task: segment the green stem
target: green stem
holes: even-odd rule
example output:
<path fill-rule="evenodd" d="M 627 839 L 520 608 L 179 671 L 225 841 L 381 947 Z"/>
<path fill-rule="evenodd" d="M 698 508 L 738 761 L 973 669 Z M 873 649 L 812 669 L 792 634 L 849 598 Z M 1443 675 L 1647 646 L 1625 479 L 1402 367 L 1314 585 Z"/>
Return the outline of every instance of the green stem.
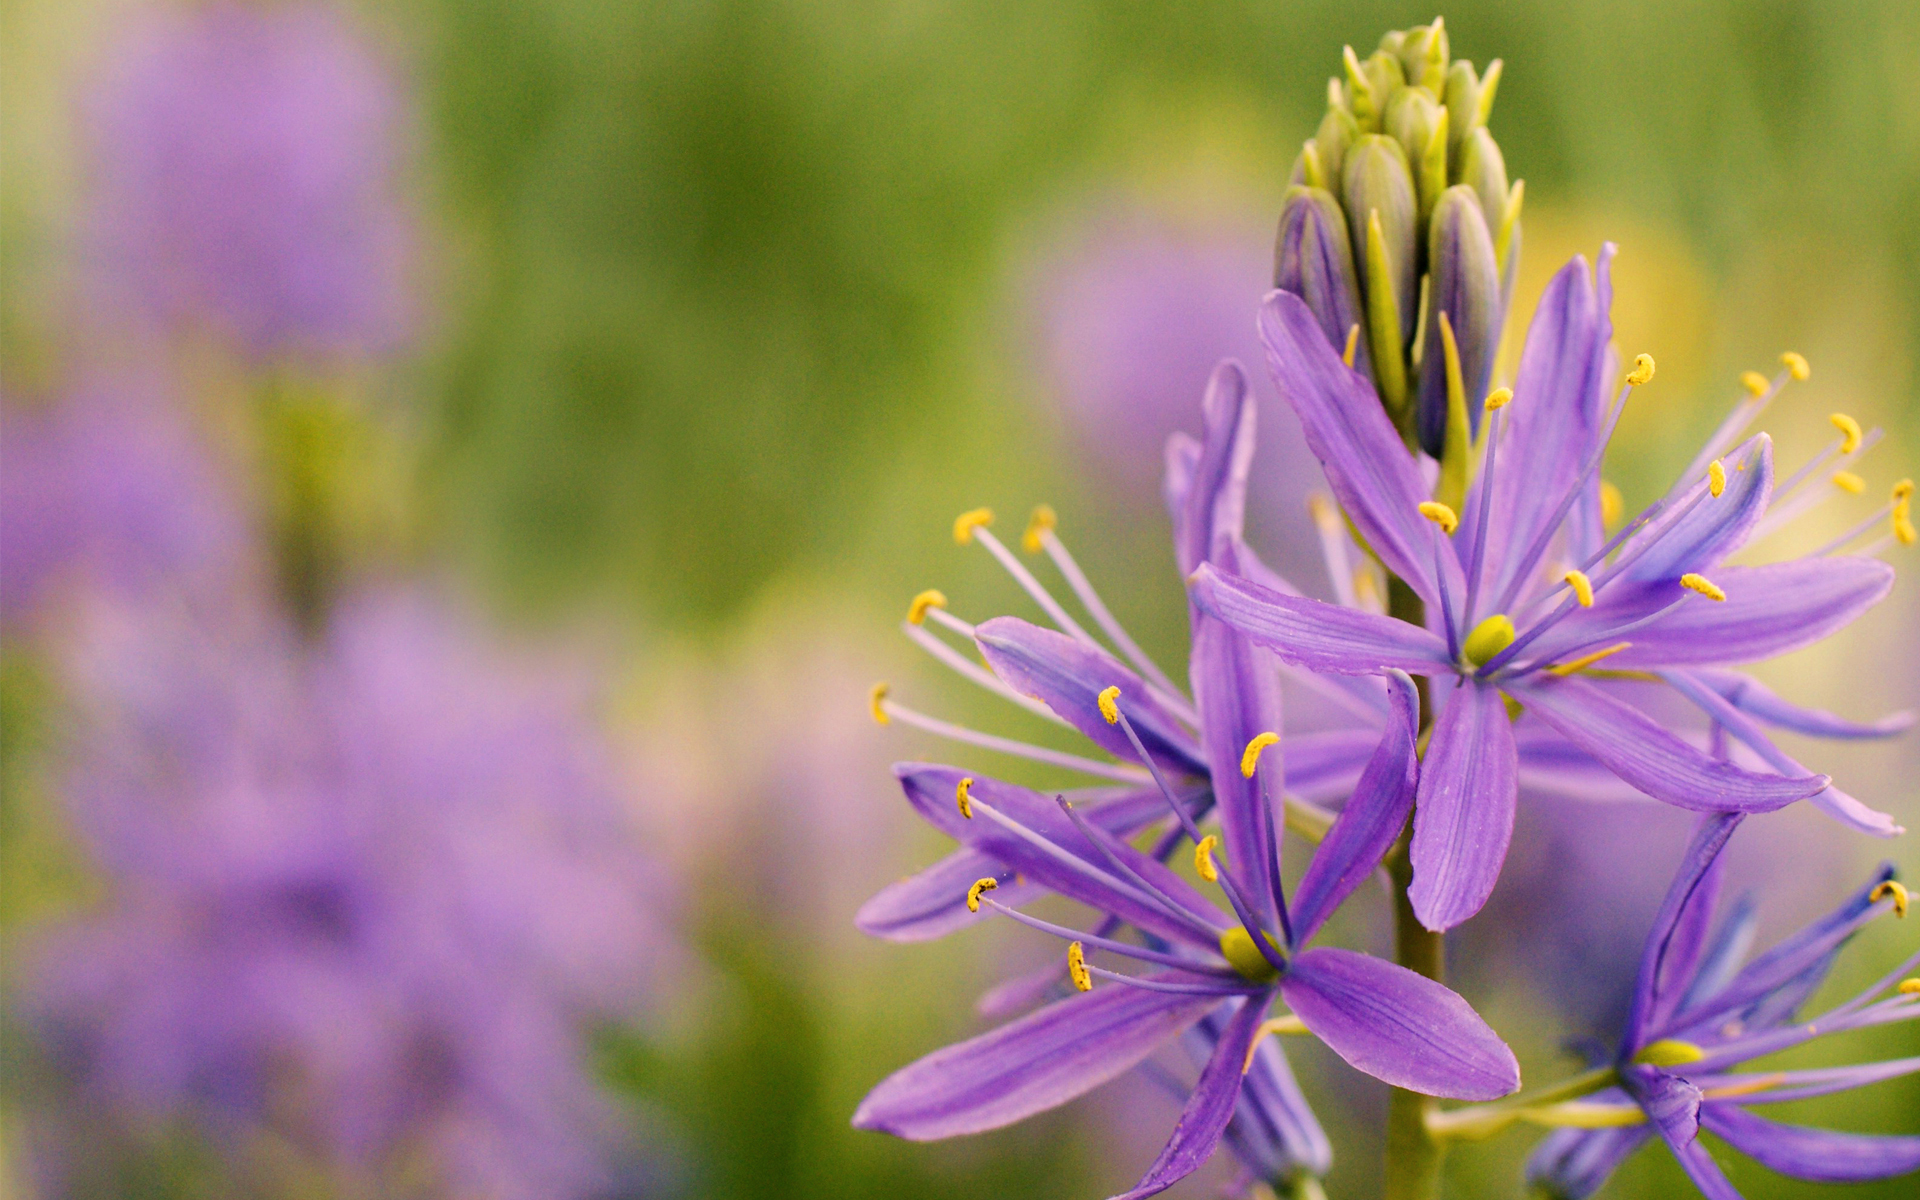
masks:
<path fill-rule="evenodd" d="M 1618 1077 L 1616 1068 L 1610 1064 L 1593 1068 L 1547 1087 L 1524 1092 L 1493 1102 L 1433 1113 L 1427 1122 L 1430 1135 L 1441 1140 L 1478 1140 L 1497 1132 L 1525 1116 L 1529 1110 L 1583 1097 L 1613 1085 Z"/>

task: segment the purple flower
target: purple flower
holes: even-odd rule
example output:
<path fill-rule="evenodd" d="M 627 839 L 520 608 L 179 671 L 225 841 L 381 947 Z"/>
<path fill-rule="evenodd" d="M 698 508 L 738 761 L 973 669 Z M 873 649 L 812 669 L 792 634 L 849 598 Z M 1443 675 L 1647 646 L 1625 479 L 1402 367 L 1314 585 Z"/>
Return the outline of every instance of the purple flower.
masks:
<path fill-rule="evenodd" d="M 143 13 L 117 46 L 87 105 L 94 177 L 87 231 L 98 282 L 108 303 L 167 325 L 214 324 L 255 354 L 361 352 L 389 349 L 405 337 L 412 316 L 405 284 L 410 228 L 397 191 L 403 101 L 388 70 L 333 8 L 317 4 L 259 6 L 225 2 L 189 10 Z"/>
<path fill-rule="evenodd" d="M 1833 1093 L 1920 1071 L 1920 1057 L 1834 1068 L 1739 1074 L 1738 1064 L 1839 1032 L 1920 1017 L 1920 982 L 1899 983 L 1920 961 L 1919 953 L 1850 1000 L 1808 1021 L 1797 1015 L 1826 977 L 1838 952 L 1862 925 L 1892 909 L 1904 915 L 1908 896 L 1886 865 L 1840 907 L 1743 965 L 1757 918 L 1750 898 L 1743 899 L 1714 927 L 1724 847 L 1743 815 L 1735 813 L 1702 817 L 1645 945 L 1626 1028 L 1612 1065 L 1619 1083 L 1581 1103 L 1580 1118 L 1592 1127 L 1558 1129 L 1537 1148 L 1528 1165 L 1529 1182 L 1564 1200 L 1580 1200 L 1597 1190 L 1619 1164 L 1658 1133 L 1702 1192 L 1715 1200 L 1739 1197 L 1696 1135 L 1703 1128 L 1770 1168 L 1793 1177 L 1822 1182 L 1865 1181 L 1920 1170 L 1920 1137 L 1855 1135 L 1784 1124 L 1757 1115 L 1751 1108 Z"/>
<path fill-rule="evenodd" d="M 1494 886 L 1511 838 L 1517 788 L 1517 737 L 1535 722 L 1648 796 L 1692 810 L 1761 812 L 1805 798 L 1854 828 L 1889 836 L 1897 827 L 1775 748 L 1762 724 L 1798 729 L 1825 722 L 1724 669 L 1809 645 L 1846 625 L 1889 592 L 1892 568 L 1866 555 L 1821 554 L 1759 566 L 1722 566 L 1761 529 L 1770 505 L 1800 489 L 1819 467 L 1863 451 L 1864 436 L 1849 419 L 1835 445 L 1775 492 L 1771 443 L 1765 434 L 1733 444 L 1767 399 L 1805 365 L 1797 360 L 1735 411 L 1671 492 L 1608 538 L 1602 523 L 1601 457 L 1629 393 L 1653 374 L 1644 355 L 1610 409 L 1609 246 L 1593 275 L 1579 258 L 1558 273 L 1540 302 L 1511 394 L 1495 393 L 1482 465 L 1459 510 L 1432 500 L 1419 464 L 1397 435 L 1367 379 L 1343 363 L 1303 301 L 1285 291 L 1270 294 L 1259 320 L 1276 382 L 1297 413 L 1347 517 L 1381 563 L 1425 601 L 1426 626 L 1303 598 L 1218 562 L 1202 564 L 1190 583 L 1195 604 L 1298 667 L 1349 675 L 1398 670 L 1431 677 L 1438 714 L 1422 765 L 1412 849 L 1414 909 L 1429 929 L 1449 929 L 1479 910 Z M 1717 745 L 1730 739 L 1757 762 L 1745 767 L 1664 727 L 1617 694 L 1621 671 L 1657 675 L 1707 714 Z M 1875 520 L 1901 512 L 1900 494 Z"/>
<path fill-rule="evenodd" d="M 214 469 L 174 409 L 145 387 L 118 383 L 90 386 L 42 411 L 5 407 L 6 468 L 0 475 L 0 615 L 9 625 L 32 616 L 52 594 L 66 586 L 84 585 L 129 595 L 149 592 L 162 579 L 175 584 L 228 572 L 243 558 L 243 532 Z"/>
<path fill-rule="evenodd" d="M 668 946 L 658 922 L 657 883 L 628 833 L 620 786 L 595 736 L 578 721 L 576 686 L 473 644 L 456 616 L 418 597 L 396 596 L 343 602 L 323 643 L 307 647 L 260 612 L 223 611 L 189 622 L 164 605 L 103 614 L 74 669 L 84 732 L 64 795 L 83 840 L 104 873 L 108 896 L 100 911 L 41 933 L 22 1001 L 28 1025 L 81 1099 L 78 1110 L 137 1129 L 184 1116 L 236 1154 L 265 1136 L 300 1147 L 343 1186 L 382 1193 L 396 1170 L 430 1172 L 434 1191 L 502 1197 L 603 1195 L 628 1169 L 619 1158 L 630 1122 L 595 1085 L 584 1061 L 583 1022 L 633 1016 Z M 92 1152 L 83 1132 L 53 1129 L 49 1170 L 83 1172 Z"/>
<path fill-rule="evenodd" d="M 1277 661 L 1204 613 L 1194 610 L 1190 704 L 1113 620 L 1040 510 L 1025 540 L 1030 551 L 1048 551 L 1093 619 L 1133 665 L 1108 653 L 986 528 L 991 514 L 971 512 L 956 522 L 956 538 L 985 545 L 1063 630 L 1056 632 L 1005 616 L 975 627 L 947 614 L 937 592 L 915 599 L 908 634 L 978 683 L 1084 735 L 1118 764 L 992 738 L 922 716 L 875 691 L 876 715 L 1127 784 L 1068 800 L 949 766 L 909 763 L 895 768 L 911 805 L 963 849 L 929 871 L 884 891 L 860 911 L 861 927 L 894 938 L 929 937 L 991 912 L 1070 941 L 1066 970 L 1079 993 L 910 1065 L 878 1084 L 855 1113 L 854 1125 L 922 1141 L 998 1127 L 1060 1104 L 1131 1068 L 1183 1033 L 1211 1019 L 1213 1047 L 1172 1139 L 1129 1197 L 1158 1193 L 1208 1158 L 1238 1112 L 1249 1065 L 1267 1031 L 1301 1024 L 1358 1069 L 1400 1086 L 1437 1095 L 1502 1096 L 1519 1085 L 1513 1054 L 1457 994 L 1402 967 L 1350 951 L 1309 945 L 1328 915 L 1372 872 L 1403 826 L 1414 797 L 1418 703 L 1410 678 L 1390 672 L 1382 695 L 1384 736 L 1366 739 L 1351 796 L 1336 818 L 1306 803 L 1275 804 L 1296 776 L 1263 750 L 1277 741 L 1281 712 Z M 1177 439 L 1170 445 L 1167 490 L 1182 571 L 1210 560 L 1278 582 L 1241 542 L 1246 476 L 1253 452 L 1254 407 L 1242 372 L 1229 362 L 1214 372 L 1205 403 L 1206 440 Z M 1272 1132 L 1301 1139 L 1287 1156 L 1309 1170 L 1326 1157 L 1311 1117 L 1290 1087 L 1275 1087 L 1270 1100 L 1289 1116 Z M 1289 902 L 1280 879 L 1278 845 L 1284 819 L 1313 827 L 1321 842 Z M 1026 915 L 1019 906 L 1049 892 L 1081 903 L 1105 918 L 1091 933 Z M 1226 910 L 1163 864 L 1183 837 L 1193 843 L 1197 870 L 1227 900 Z M 973 639 L 992 670 L 984 672 L 922 626 L 927 619 Z M 1125 837 L 1170 812 L 1174 821 L 1151 853 L 1138 851 Z M 1086 961 L 1098 953 L 1151 970 L 1127 975 Z M 1211 808 L 1221 833 L 1202 835 L 1195 820 Z M 1268 1021 L 1274 1000 L 1284 998 L 1293 1015 Z M 1329 757 L 1324 741 L 1303 757 Z"/>

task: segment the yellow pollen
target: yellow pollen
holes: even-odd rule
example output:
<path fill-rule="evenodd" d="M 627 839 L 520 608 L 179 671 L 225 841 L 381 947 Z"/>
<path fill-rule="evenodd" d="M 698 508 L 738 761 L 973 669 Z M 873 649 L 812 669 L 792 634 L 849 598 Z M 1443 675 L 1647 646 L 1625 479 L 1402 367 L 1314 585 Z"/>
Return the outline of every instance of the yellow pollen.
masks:
<path fill-rule="evenodd" d="M 1092 980 L 1085 962 L 1085 955 L 1083 943 L 1076 941 L 1070 943 L 1067 953 L 1067 963 L 1069 976 L 1074 986 L 1078 991 L 1087 992 L 1092 990 Z"/>
<path fill-rule="evenodd" d="M 870 690 L 869 701 L 871 715 L 878 724 L 885 725 L 890 724 L 890 718 L 882 704 L 890 689 L 890 685 L 883 681 L 874 684 Z"/>
<path fill-rule="evenodd" d="M 911 624 L 918 625 L 923 623 L 929 608 L 945 608 L 948 602 L 945 594 L 936 589 L 927 589 L 917 594 L 911 602 L 907 618 Z"/>
<path fill-rule="evenodd" d="M 1834 473 L 1831 480 L 1834 485 L 1845 491 L 1855 495 L 1865 494 L 1866 488 L 1866 483 L 1864 479 L 1854 472 L 1842 470 Z"/>
<path fill-rule="evenodd" d="M 1098 694 L 1097 701 L 1101 714 L 1109 725 L 1117 724 L 1119 720 L 1119 711 L 1117 707 L 1117 699 L 1121 692 L 1117 685 L 1106 688 Z"/>
<path fill-rule="evenodd" d="M 1893 486 L 1891 494 L 1893 500 L 1897 502 L 1906 499 L 1912 495 L 1914 490 L 1914 482 L 1910 479 L 1902 479 Z"/>
<path fill-rule="evenodd" d="M 1513 643 L 1516 637 L 1516 629 L 1510 617 L 1505 614 L 1494 614 L 1481 622 L 1470 632 L 1462 643 L 1461 650 L 1466 659 L 1475 666 L 1483 666 Z"/>
<path fill-rule="evenodd" d="M 1355 363 L 1360 331 L 1359 323 L 1354 323 L 1348 331 L 1342 355 L 1343 363 L 1351 369 Z"/>
<path fill-rule="evenodd" d="M 1496 411 L 1504 407 L 1511 402 L 1513 394 L 1510 388 L 1501 387 L 1494 389 L 1485 399 L 1485 409 L 1489 412 Z"/>
<path fill-rule="evenodd" d="M 1212 856 L 1213 850 L 1217 843 L 1217 837 L 1208 835 L 1195 845 L 1195 868 L 1200 877 L 1210 883 L 1218 880 L 1218 872 Z"/>
<path fill-rule="evenodd" d="M 1630 647 L 1632 643 L 1623 641 L 1612 646 L 1591 653 L 1566 663 L 1554 665 L 1548 669 L 1549 673 L 1560 676 L 1570 676 Z"/>
<path fill-rule="evenodd" d="M 1651 381 L 1655 372 L 1655 364 L 1653 359 L 1650 355 L 1643 353 L 1635 357 L 1632 369 L 1627 373 L 1626 382 L 1631 385 L 1636 386 L 1643 385 Z"/>
<path fill-rule="evenodd" d="M 1688 573 L 1682 576 L 1679 582 L 1684 587 L 1717 602 L 1726 601 L 1726 592 L 1700 574 Z"/>
<path fill-rule="evenodd" d="M 1573 591 L 1581 607 L 1591 607 L 1594 602 L 1593 588 L 1589 577 L 1583 572 L 1577 569 L 1568 571 L 1563 578 Z"/>
<path fill-rule="evenodd" d="M 1280 739 L 1277 733 L 1269 731 L 1258 734 L 1245 746 L 1239 767 L 1244 778 L 1252 778 L 1255 773 L 1260 755 L 1265 748 L 1279 743 Z"/>
<path fill-rule="evenodd" d="M 1634 1063 L 1662 1067 L 1681 1065 L 1702 1060 L 1705 1056 L 1704 1049 L 1693 1043 L 1675 1039 L 1661 1039 L 1648 1044 L 1633 1058 Z"/>
<path fill-rule="evenodd" d="M 1254 943 L 1252 935 L 1242 926 L 1236 925 L 1221 933 L 1219 941 L 1222 955 L 1233 968 L 1244 977 L 1256 983 L 1268 982 L 1277 977 L 1278 972 Z M 1263 933 L 1270 947 L 1278 949 L 1271 936 Z"/>
<path fill-rule="evenodd" d="M 991 525 L 994 517 L 991 508 L 981 507 L 960 514 L 955 520 L 953 526 L 953 535 L 957 544 L 966 545 L 972 542 L 974 529 Z"/>
<path fill-rule="evenodd" d="M 1897 991 L 1904 995 L 1920 995 L 1920 977 L 1914 977 L 1902 981 L 1898 986 Z"/>
<path fill-rule="evenodd" d="M 1829 422 L 1841 432 L 1843 439 L 1841 449 L 1842 454 L 1853 454 L 1859 447 L 1863 437 L 1863 432 L 1857 421 L 1849 415 L 1836 412 L 1829 415 Z"/>
<path fill-rule="evenodd" d="M 970 820 L 973 815 L 970 793 L 970 789 L 974 782 L 973 777 L 962 777 L 958 782 L 956 788 L 956 802 L 958 810 L 963 817 Z"/>
<path fill-rule="evenodd" d="M 1451 507 L 1436 501 L 1423 501 L 1418 506 L 1419 513 L 1439 526 L 1444 534 L 1451 535 L 1458 526 L 1458 516 Z"/>
<path fill-rule="evenodd" d="M 1789 351 L 1782 354 L 1779 361 L 1785 366 L 1793 379 L 1797 381 L 1806 381 L 1810 376 L 1810 367 L 1808 362 L 1802 355 Z"/>
<path fill-rule="evenodd" d="M 1709 463 L 1708 476 L 1709 489 L 1711 497 L 1718 498 L 1723 494 L 1726 483 L 1726 473 L 1722 462 L 1717 459 Z"/>
<path fill-rule="evenodd" d="M 1044 547 L 1043 536 L 1058 526 L 1057 512 L 1048 504 L 1040 504 L 1033 509 L 1022 538 L 1022 545 L 1028 554 L 1039 554 Z"/>
<path fill-rule="evenodd" d="M 1624 514 L 1624 498 L 1619 488 L 1610 482 L 1603 480 L 1600 485 L 1600 500 L 1603 525 L 1609 527 L 1615 525 Z"/>
<path fill-rule="evenodd" d="M 1742 373 L 1740 377 L 1740 382 L 1750 395 L 1756 398 L 1766 393 L 1770 389 L 1771 384 L 1767 377 L 1756 371 L 1749 370 Z"/>
<path fill-rule="evenodd" d="M 1903 498 L 1895 503 L 1891 514 L 1893 534 L 1902 545 L 1912 545 L 1916 540 L 1916 532 L 1910 513 L 1911 499 Z"/>
<path fill-rule="evenodd" d="M 1258 1048 L 1268 1035 L 1304 1035 L 1309 1032 L 1305 1024 L 1297 1015 L 1287 1014 L 1265 1020 L 1257 1029 L 1250 1043 L 1243 1066 L 1243 1074 L 1250 1070 Z"/>
<path fill-rule="evenodd" d="M 969 912 L 978 913 L 980 909 L 980 897 L 983 892 L 997 890 L 999 885 L 996 879 L 992 877 L 983 877 L 972 884 L 967 892 L 966 903 Z"/>
<path fill-rule="evenodd" d="M 1876 903 L 1891 896 L 1893 903 L 1893 910 L 1897 918 L 1905 918 L 1909 906 L 1910 894 L 1907 888 L 1898 881 L 1892 879 L 1881 882 L 1869 895 L 1869 903 Z"/>

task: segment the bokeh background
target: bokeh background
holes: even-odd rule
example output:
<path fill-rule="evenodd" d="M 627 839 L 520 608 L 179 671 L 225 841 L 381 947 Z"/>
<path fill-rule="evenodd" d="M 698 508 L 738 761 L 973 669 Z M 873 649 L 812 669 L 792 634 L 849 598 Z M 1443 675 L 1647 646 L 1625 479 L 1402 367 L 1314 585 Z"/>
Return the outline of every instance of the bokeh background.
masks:
<path fill-rule="evenodd" d="M 1200 384 L 1223 354 L 1259 362 L 1250 331 L 1288 165 L 1317 118 L 1340 47 L 1433 17 L 1427 8 L 1359 0 L 1144 5 L 764 0 L 407 0 L 386 4 L 4 0 L 0 44 L 0 518 L 0 932 L 5 944 L 0 1190 L 10 1195 L 200 1197 L 1097 1197 L 1122 1188 L 1149 1160 L 1175 1110 L 1135 1078 L 1013 1131 L 923 1148 L 848 1129 L 857 1098 L 889 1069 L 973 1029 L 980 990 L 1053 950 L 994 927 L 911 948 L 865 942 L 850 923 L 862 897 L 943 851 L 898 802 L 885 766 L 941 747 L 865 716 L 874 678 L 926 708 L 1002 728 L 1007 717 L 919 658 L 895 630 L 908 597 L 937 584 L 967 616 L 1026 610 L 1009 581 L 946 532 L 958 510 L 1044 503 L 1119 615 L 1163 662 L 1181 658 L 1185 609 L 1156 495 L 1160 442 L 1195 421 Z M 1520 318 L 1556 265 L 1616 239 L 1620 345 L 1657 356 L 1661 375 L 1628 415 L 1607 470 L 1633 503 L 1658 494 L 1737 394 L 1736 374 L 1796 348 L 1815 365 L 1768 418 L 1788 465 L 1824 444 L 1836 408 L 1886 431 L 1862 472 L 1878 495 L 1920 451 L 1920 9 L 1905 0 L 1461 0 L 1445 9 L 1455 56 L 1508 64 L 1492 125 L 1528 195 Z M 1490 910 L 1455 940 L 1456 978 L 1543 1082 L 1576 1061 L 1563 1044 L 1612 1020 L 1684 827 L 1664 809 L 1523 804 L 1520 846 Z M 1752 822 L 1734 861 L 1775 936 L 1831 904 L 1883 855 L 1920 868 L 1910 843 L 1869 844 L 1810 812 Z M 1905 578 L 1891 600 L 1835 642 L 1761 671 L 1802 698 L 1862 717 L 1917 703 L 1916 591 Z M 1316 477 L 1266 390 L 1254 538 L 1282 568 L 1321 585 L 1302 505 Z M 1330 1195 L 1370 1195 L 1384 1095 L 1310 1046 L 1295 1055 L 1338 1148 Z M 1849 791 L 1920 826 L 1920 740 L 1819 751 Z M 1796 1115 L 1862 1130 L 1911 1131 L 1920 1091 L 1911 1081 L 1802 1106 Z M 1453 1195 L 1516 1196 L 1527 1139 L 1515 1133 L 1453 1156 Z M 1864 932 L 1831 986 L 1863 983 L 1914 940 L 1890 921 Z M 1839 496 L 1777 536 L 1774 552 L 1819 546 L 1873 503 Z M 1664 1155 L 1642 1154 L 1605 1195 L 1668 1196 L 1684 1186 Z M 1754 1197 L 1815 1193 L 1739 1161 L 1732 1175 Z M 1384 937 L 1384 908 L 1364 897 L 1341 930 L 1356 945 Z M 1920 1053 L 1910 1026 L 1848 1043 L 1858 1056 Z M 1910 1195 L 1911 1179 L 1847 1194 Z M 1214 1169 L 1175 1194 L 1212 1195 Z"/>

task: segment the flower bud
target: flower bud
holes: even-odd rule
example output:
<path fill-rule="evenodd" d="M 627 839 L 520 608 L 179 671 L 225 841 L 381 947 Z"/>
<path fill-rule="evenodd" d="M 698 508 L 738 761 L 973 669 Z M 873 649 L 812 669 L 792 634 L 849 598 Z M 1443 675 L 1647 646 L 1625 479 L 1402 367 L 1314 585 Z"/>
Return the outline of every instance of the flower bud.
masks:
<path fill-rule="evenodd" d="M 1414 183 L 1405 154 L 1397 140 L 1381 135 L 1363 136 L 1348 152 L 1343 177 L 1343 198 L 1351 226 L 1363 237 L 1376 212 L 1383 239 L 1384 263 L 1374 264 L 1371 250 L 1361 257 L 1362 291 L 1370 312 L 1383 311 L 1392 304 L 1393 326 L 1402 345 L 1411 343 L 1417 311 L 1418 217 Z M 1375 273 L 1384 266 L 1383 276 Z"/>
<path fill-rule="evenodd" d="M 1448 186 L 1448 113 L 1430 93 L 1420 86 L 1401 89 L 1390 101 L 1385 123 L 1387 132 L 1400 143 L 1412 169 L 1415 180 L 1420 224 L 1424 226 L 1440 193 Z"/>
<path fill-rule="evenodd" d="M 1447 189 L 1435 207 L 1430 230 L 1428 315 L 1420 369 L 1416 427 L 1422 448 L 1440 458 L 1447 442 L 1449 400 L 1464 401 L 1470 440 L 1478 431 L 1482 399 L 1489 385 L 1503 310 L 1501 280 L 1491 236 L 1474 189 L 1462 184 Z M 1457 372 L 1452 384 L 1462 389 L 1462 397 L 1449 397 L 1450 376 Z M 1441 328 L 1440 315 L 1445 314 L 1452 347 Z M 1449 365 L 1449 348 L 1458 360 Z"/>
<path fill-rule="evenodd" d="M 1443 21 L 1437 18 L 1431 26 L 1417 26 L 1409 30 L 1390 33 L 1382 40 L 1381 49 L 1393 52 L 1400 61 L 1407 84 L 1424 87 L 1437 96 L 1442 93 L 1448 74 L 1449 44 Z"/>
<path fill-rule="evenodd" d="M 1483 126 L 1472 131 L 1460 145 L 1455 182 L 1471 187 L 1477 196 L 1489 232 L 1497 232 L 1505 218 L 1510 188 L 1503 156 L 1491 133 Z"/>
<path fill-rule="evenodd" d="M 1346 219 L 1335 196 L 1322 188 L 1296 186 L 1288 190 L 1283 205 L 1275 251 L 1274 286 L 1302 297 L 1324 332 L 1336 349 L 1344 349 L 1350 329 L 1366 324 Z M 1363 337 L 1356 349 L 1355 368 L 1366 373 L 1370 368 Z"/>
<path fill-rule="evenodd" d="M 1326 173 L 1326 182 L 1317 185 L 1336 192 L 1342 180 L 1346 153 L 1351 145 L 1361 136 L 1358 124 L 1350 113 L 1336 105 L 1330 105 L 1322 120 L 1313 140 L 1321 163 Z"/>

